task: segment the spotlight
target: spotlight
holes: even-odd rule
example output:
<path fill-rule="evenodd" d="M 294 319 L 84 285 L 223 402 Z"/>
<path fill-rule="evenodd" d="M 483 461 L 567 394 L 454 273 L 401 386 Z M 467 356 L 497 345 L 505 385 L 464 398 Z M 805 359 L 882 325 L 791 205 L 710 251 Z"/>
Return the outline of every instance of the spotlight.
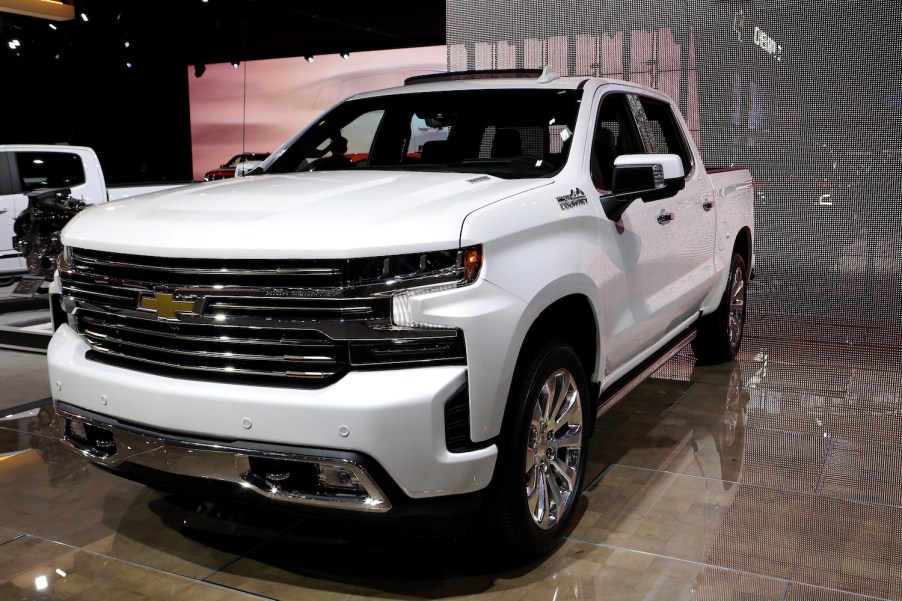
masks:
<path fill-rule="evenodd" d="M 206 67 L 204 63 L 197 63 L 194 68 L 194 73 L 196 78 L 200 78 L 204 73 L 206 69 Z"/>
<path fill-rule="evenodd" d="M 57 30 L 57 28 L 54 24 L 50 23 L 47 25 L 53 30 Z"/>
<path fill-rule="evenodd" d="M 236 60 L 232 60 L 234 61 L 231 61 L 231 64 L 234 69 L 238 69 L 240 64 L 240 61 Z"/>
<path fill-rule="evenodd" d="M 124 47 L 127 48 L 131 47 L 130 46 L 130 41 L 125 41 L 124 43 Z"/>
<path fill-rule="evenodd" d="M 86 13 L 82 12 L 83 13 L 80 13 L 81 18 L 84 22 L 88 22 L 88 17 Z"/>
<path fill-rule="evenodd" d="M 129 61 L 127 62 L 126 63 L 126 67 L 129 69 L 131 69 L 133 65 L 133 63 Z"/>
<path fill-rule="evenodd" d="M 349 58 L 349 53 L 348 51 L 344 51 L 340 53 L 340 57 L 345 60 L 348 60 Z"/>
<path fill-rule="evenodd" d="M 313 55 L 305 55 L 304 57 L 307 62 L 311 63 L 315 60 L 314 59 Z"/>

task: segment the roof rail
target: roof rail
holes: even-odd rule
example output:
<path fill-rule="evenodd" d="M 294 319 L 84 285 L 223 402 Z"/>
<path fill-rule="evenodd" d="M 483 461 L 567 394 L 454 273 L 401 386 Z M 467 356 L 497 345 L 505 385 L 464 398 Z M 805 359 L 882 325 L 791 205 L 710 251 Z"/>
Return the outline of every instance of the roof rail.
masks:
<path fill-rule="evenodd" d="M 404 85 L 433 82 L 480 79 L 515 78 L 536 79 L 543 75 L 543 70 L 539 69 L 503 69 L 501 70 L 477 70 L 437 73 L 413 76 L 405 79 Z"/>

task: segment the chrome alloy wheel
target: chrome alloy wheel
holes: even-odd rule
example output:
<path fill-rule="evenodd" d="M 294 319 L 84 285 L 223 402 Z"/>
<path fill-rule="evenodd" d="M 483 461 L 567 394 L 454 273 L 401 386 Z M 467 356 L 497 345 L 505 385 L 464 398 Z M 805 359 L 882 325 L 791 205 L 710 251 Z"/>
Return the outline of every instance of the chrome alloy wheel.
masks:
<path fill-rule="evenodd" d="M 576 382 L 569 370 L 559 369 L 549 376 L 535 398 L 528 434 L 525 461 L 525 490 L 530 514 L 537 526 L 544 530 L 554 527 L 566 514 L 573 500 L 577 498 L 577 486 L 581 461 L 583 431 L 581 398 Z"/>
<path fill-rule="evenodd" d="M 729 341 L 731 345 L 736 345 L 741 337 L 745 319 L 746 289 L 744 274 L 742 268 L 737 266 L 733 274 L 732 281 L 732 287 L 730 293 L 730 302 L 728 320 L 728 329 Z"/>

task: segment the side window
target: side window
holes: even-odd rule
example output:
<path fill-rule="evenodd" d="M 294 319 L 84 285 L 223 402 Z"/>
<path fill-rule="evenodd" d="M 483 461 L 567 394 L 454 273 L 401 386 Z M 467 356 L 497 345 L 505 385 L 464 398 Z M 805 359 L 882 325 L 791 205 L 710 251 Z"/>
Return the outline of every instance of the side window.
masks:
<path fill-rule="evenodd" d="M 65 152 L 16 152 L 16 159 L 22 190 L 26 192 L 41 188 L 73 187 L 85 183 L 85 173 L 81 159 L 77 154 Z"/>
<path fill-rule="evenodd" d="M 335 128 L 325 121 L 318 123 L 316 127 L 317 131 L 310 136 L 306 143 L 302 145 L 294 141 L 269 167 L 268 173 L 281 173 L 323 170 L 336 170 L 352 168 L 360 163 L 364 163 L 369 159 L 374 138 L 384 117 L 384 111 L 376 110 L 362 114 L 339 130 Z"/>
<path fill-rule="evenodd" d="M 10 180 L 9 165 L 8 161 L 9 159 L 9 153 L 0 151 L 0 195 L 5 195 L 13 193 L 14 188 Z"/>
<path fill-rule="evenodd" d="M 640 153 L 644 151 L 634 124 L 631 110 L 628 105 L 627 96 L 623 94 L 608 94 L 604 98 L 599 109 L 593 138 L 590 168 L 593 182 L 599 191 L 609 191 L 611 187 L 614 159 L 620 155 Z"/>
<path fill-rule="evenodd" d="M 673 113 L 672 107 L 667 103 L 644 97 L 631 96 L 631 102 L 647 153 L 675 154 L 681 157 L 685 173 L 690 173 L 692 166 L 692 158 L 687 144 Z"/>
<path fill-rule="evenodd" d="M 340 133 L 347 141 L 347 154 L 352 155 L 359 160 L 365 160 L 370 150 L 385 111 L 377 110 L 362 114 L 343 128 Z"/>

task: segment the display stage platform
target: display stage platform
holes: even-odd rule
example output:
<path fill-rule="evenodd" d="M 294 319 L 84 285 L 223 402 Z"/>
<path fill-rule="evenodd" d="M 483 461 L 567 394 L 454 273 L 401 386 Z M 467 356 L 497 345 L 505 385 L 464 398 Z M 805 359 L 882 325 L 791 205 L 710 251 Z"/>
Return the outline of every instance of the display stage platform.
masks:
<path fill-rule="evenodd" d="M 15 294 L 22 281 L 18 280 L 0 288 L 0 348 L 4 348 L 44 353 L 52 334 L 52 329 L 47 294 L 40 292 L 29 297 Z"/>

